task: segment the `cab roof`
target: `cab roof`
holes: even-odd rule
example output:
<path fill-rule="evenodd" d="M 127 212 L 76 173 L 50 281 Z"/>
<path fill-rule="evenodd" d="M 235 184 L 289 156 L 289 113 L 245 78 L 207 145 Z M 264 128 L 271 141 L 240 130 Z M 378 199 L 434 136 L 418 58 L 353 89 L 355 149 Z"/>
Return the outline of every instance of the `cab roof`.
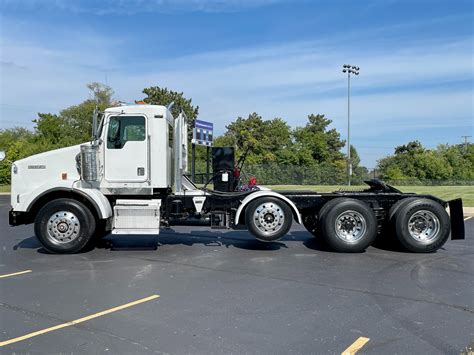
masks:
<path fill-rule="evenodd" d="M 139 104 L 134 104 L 132 105 L 127 105 L 107 108 L 105 111 L 106 113 L 127 114 L 144 114 L 150 118 L 164 118 L 173 121 L 172 113 L 166 107 L 161 105 Z"/>

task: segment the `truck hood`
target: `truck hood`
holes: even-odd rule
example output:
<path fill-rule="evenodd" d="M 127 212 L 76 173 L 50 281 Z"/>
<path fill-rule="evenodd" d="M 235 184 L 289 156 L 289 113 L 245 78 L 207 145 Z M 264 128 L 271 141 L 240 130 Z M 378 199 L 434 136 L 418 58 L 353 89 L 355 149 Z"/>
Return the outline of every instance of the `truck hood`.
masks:
<path fill-rule="evenodd" d="M 70 182 L 70 186 L 72 187 L 73 182 L 80 179 L 80 175 L 77 170 L 76 165 L 76 156 L 80 151 L 80 145 L 73 146 L 54 150 L 38 154 L 16 161 L 12 164 L 11 177 L 11 191 L 12 207 L 16 204 L 17 200 L 21 200 L 21 196 L 47 183 L 51 183 L 57 181 L 64 185 L 65 182 Z"/>

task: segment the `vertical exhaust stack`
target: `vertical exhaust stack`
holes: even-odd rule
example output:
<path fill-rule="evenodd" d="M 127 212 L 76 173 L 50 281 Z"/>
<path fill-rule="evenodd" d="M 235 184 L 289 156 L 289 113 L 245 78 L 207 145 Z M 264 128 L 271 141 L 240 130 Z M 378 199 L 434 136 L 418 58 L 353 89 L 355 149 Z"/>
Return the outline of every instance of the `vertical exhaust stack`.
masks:
<path fill-rule="evenodd" d="M 187 133 L 187 126 L 186 115 L 182 111 L 174 122 L 174 164 L 175 172 L 174 176 L 175 188 L 175 192 L 178 193 L 182 192 L 182 177 L 187 171 L 188 140 Z"/>

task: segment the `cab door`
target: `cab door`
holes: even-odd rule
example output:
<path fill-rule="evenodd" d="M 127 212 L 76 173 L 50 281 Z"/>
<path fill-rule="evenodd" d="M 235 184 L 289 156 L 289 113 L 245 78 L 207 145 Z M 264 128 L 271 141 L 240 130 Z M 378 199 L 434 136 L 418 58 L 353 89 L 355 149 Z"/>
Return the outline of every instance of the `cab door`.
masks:
<path fill-rule="evenodd" d="M 141 115 L 119 115 L 115 116 L 110 116 L 108 121 L 105 148 L 105 162 L 104 166 L 105 172 L 105 179 L 110 182 L 144 182 L 148 180 L 149 173 L 148 170 L 148 143 L 146 117 Z"/>

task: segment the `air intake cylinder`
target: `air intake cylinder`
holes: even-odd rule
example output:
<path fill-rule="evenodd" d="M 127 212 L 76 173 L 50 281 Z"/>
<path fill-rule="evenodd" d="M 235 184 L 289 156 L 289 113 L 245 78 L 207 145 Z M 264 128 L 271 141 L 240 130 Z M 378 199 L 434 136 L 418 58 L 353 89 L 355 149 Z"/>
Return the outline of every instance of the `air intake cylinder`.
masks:
<path fill-rule="evenodd" d="M 81 145 L 81 179 L 85 181 L 98 181 L 98 172 L 99 168 L 98 155 L 98 145 L 91 144 L 91 145 L 87 144 L 85 145 Z"/>

